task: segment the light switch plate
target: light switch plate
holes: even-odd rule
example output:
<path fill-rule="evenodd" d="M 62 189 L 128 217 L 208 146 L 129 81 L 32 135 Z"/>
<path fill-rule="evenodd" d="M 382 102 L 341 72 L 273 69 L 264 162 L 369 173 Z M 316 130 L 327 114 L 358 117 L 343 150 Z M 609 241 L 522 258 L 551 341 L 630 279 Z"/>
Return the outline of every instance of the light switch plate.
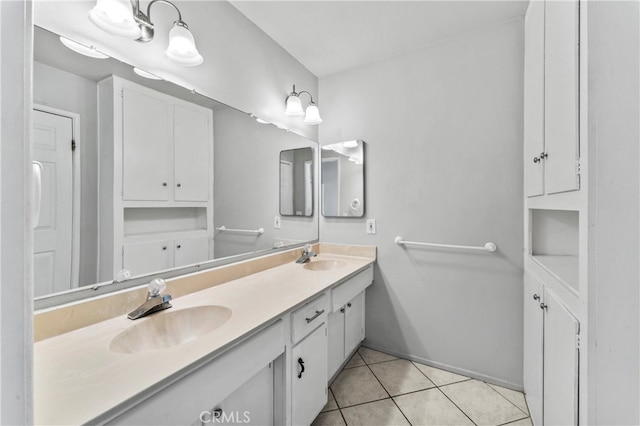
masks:
<path fill-rule="evenodd" d="M 374 219 L 367 219 L 366 223 L 367 229 L 367 234 L 376 234 L 376 220 Z"/>
<path fill-rule="evenodd" d="M 280 229 L 281 227 L 281 223 L 280 218 L 279 216 L 275 216 L 274 219 L 274 229 Z"/>

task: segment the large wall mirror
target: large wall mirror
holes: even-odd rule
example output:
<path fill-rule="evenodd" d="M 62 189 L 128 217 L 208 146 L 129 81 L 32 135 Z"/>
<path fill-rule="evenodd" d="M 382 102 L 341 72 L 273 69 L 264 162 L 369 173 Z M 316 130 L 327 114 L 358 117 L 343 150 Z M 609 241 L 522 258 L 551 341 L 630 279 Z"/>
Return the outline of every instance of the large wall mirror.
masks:
<path fill-rule="evenodd" d="M 327 217 L 363 217 L 365 205 L 364 176 L 364 142 L 360 140 L 347 141 L 323 145 L 321 151 L 321 180 L 320 193 L 322 216 Z"/>
<path fill-rule="evenodd" d="M 282 218 L 279 228 L 274 228 L 274 218 L 282 211 L 279 197 L 281 152 L 305 152 L 308 157 L 303 163 L 302 174 L 309 173 L 306 182 L 313 186 L 317 172 L 317 142 L 269 124 L 260 124 L 248 114 L 166 81 L 143 78 L 134 73 L 132 66 L 114 59 L 91 59 L 73 52 L 62 45 L 57 34 L 34 27 L 34 157 L 43 164 L 43 193 L 41 214 L 35 233 L 35 251 L 34 255 L 36 309 L 141 284 L 154 275 L 170 277 L 249 257 L 290 246 L 318 240 L 318 214 L 314 215 L 314 191 L 303 195 L 301 207 L 294 202 L 294 216 Z"/>

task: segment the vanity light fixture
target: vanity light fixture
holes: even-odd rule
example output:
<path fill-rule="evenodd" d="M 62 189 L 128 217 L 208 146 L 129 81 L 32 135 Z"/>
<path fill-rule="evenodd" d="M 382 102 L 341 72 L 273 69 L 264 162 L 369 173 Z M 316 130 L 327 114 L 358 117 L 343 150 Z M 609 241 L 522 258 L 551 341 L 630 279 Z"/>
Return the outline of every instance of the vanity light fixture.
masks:
<path fill-rule="evenodd" d="M 100 52 L 93 46 L 87 46 L 71 40 L 61 36 L 60 40 L 63 45 L 77 53 L 93 58 L 100 59 L 104 59 L 109 58 L 109 56 Z"/>
<path fill-rule="evenodd" d="M 293 90 L 287 97 L 285 103 L 286 103 L 285 114 L 291 116 L 300 116 L 304 115 L 304 121 L 306 124 L 315 125 L 322 123 L 322 119 L 320 116 L 318 107 L 314 102 L 311 94 L 306 91 L 296 92 L 294 84 L 293 86 Z M 310 102 L 305 110 L 303 112 L 302 103 L 300 97 L 303 94 L 307 94 L 310 98 Z"/>
<path fill-rule="evenodd" d="M 89 13 L 89 18 L 95 25 L 111 34 L 134 39 L 139 42 L 150 42 L 154 36 L 154 25 L 151 20 L 151 6 L 158 2 L 170 5 L 177 11 L 178 17 L 169 33 L 169 44 L 165 54 L 167 58 L 178 64 L 185 66 L 196 66 L 202 63 L 203 59 L 196 47 L 194 38 L 187 25 L 182 19 L 180 11 L 176 5 L 167 0 L 153 0 L 148 4 L 146 14 L 140 10 L 139 0 L 97 0 L 96 4 Z"/>

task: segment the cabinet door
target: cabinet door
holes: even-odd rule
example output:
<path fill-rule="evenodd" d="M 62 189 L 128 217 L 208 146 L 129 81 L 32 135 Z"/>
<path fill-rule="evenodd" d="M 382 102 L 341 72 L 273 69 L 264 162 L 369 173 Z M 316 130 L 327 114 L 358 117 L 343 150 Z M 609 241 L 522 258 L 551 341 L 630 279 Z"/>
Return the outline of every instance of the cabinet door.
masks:
<path fill-rule="evenodd" d="M 529 4 L 525 24 L 525 49 L 524 98 L 524 138 L 526 195 L 530 197 L 544 194 L 544 161 L 540 161 L 540 155 L 544 150 L 544 47 L 544 18 L 545 6 L 543 1 L 534 1 Z"/>
<path fill-rule="evenodd" d="M 273 371 L 270 365 L 263 369 L 251 379 L 227 397 L 224 401 L 216 405 L 215 409 L 219 410 L 219 416 L 214 419 L 211 417 L 215 410 L 210 413 L 203 413 L 200 420 L 202 425 L 212 424 L 231 425 L 240 423 L 244 424 L 265 426 L 274 424 L 273 409 Z"/>
<path fill-rule="evenodd" d="M 523 362 L 524 366 L 523 373 L 524 388 L 530 413 L 534 424 L 542 425 L 543 401 L 543 337 L 544 311 L 539 307 L 543 300 L 543 287 L 532 275 L 525 271 L 524 278 L 524 357 Z"/>
<path fill-rule="evenodd" d="M 174 243 L 174 267 L 188 265 L 208 260 L 210 258 L 209 253 L 209 239 L 205 235 L 204 237 L 196 237 L 176 239 Z"/>
<path fill-rule="evenodd" d="M 168 269 L 173 267 L 173 241 L 155 241 L 153 242 L 134 244 L 127 244 L 123 246 L 123 268 L 129 270 L 135 276 L 151 272 Z"/>
<path fill-rule="evenodd" d="M 344 357 L 346 358 L 360 343 L 364 338 L 364 311 L 365 305 L 364 292 L 362 292 L 345 305 L 345 334 Z"/>
<path fill-rule="evenodd" d="M 163 201 L 169 200 L 170 188 L 172 184 L 170 180 L 170 159 L 171 135 L 170 104 L 162 98 L 148 93 L 144 93 L 128 88 L 124 88 L 122 93 L 123 113 L 122 146 L 123 158 L 123 200 L 140 200 Z"/>
<path fill-rule="evenodd" d="M 545 1 L 545 109 L 545 151 L 548 156 L 545 160 L 545 190 L 549 194 L 579 189 L 579 183 L 576 166 L 576 161 L 579 157 L 578 123 L 579 57 L 579 12 L 577 0 L 569 1 Z"/>
<path fill-rule="evenodd" d="M 209 114 L 201 110 L 180 105 L 174 105 L 174 165 L 175 187 L 174 194 L 175 201 L 208 201 L 209 188 L 213 183 L 210 179 L 210 161 L 209 157 L 211 150 L 210 143 L 213 130 Z"/>
<path fill-rule="evenodd" d="M 291 369 L 291 385 L 292 425 L 310 425 L 327 402 L 327 327 L 325 323 L 292 348 Z"/>
<path fill-rule="evenodd" d="M 577 345 L 577 336 L 579 332 L 579 324 L 575 317 L 567 310 L 554 293 L 546 289 L 544 297 L 545 308 L 544 341 L 544 425 L 576 425 L 578 418 L 578 383 L 579 353 Z"/>
<path fill-rule="evenodd" d="M 341 309 L 328 315 L 328 375 L 327 380 L 330 380 L 340 367 L 345 359 L 344 343 L 345 339 L 345 329 L 344 316 L 345 318 L 344 308 Z"/>

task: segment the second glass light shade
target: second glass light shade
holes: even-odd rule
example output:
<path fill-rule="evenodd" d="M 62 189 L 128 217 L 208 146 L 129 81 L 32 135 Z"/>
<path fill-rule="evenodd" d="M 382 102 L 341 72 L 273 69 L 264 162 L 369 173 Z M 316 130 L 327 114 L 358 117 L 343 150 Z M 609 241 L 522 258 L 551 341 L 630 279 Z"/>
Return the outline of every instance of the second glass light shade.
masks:
<path fill-rule="evenodd" d="M 307 124 L 316 125 L 322 123 L 323 120 L 321 118 L 319 112 L 319 110 L 315 103 L 311 103 L 307 108 L 306 111 L 304 121 Z"/>
<path fill-rule="evenodd" d="M 195 66 L 199 65 L 203 62 L 203 58 L 198 51 L 195 45 L 194 37 L 185 24 L 180 21 L 176 21 L 169 34 L 169 46 L 165 52 L 165 56 L 176 63 L 186 66 Z"/>

